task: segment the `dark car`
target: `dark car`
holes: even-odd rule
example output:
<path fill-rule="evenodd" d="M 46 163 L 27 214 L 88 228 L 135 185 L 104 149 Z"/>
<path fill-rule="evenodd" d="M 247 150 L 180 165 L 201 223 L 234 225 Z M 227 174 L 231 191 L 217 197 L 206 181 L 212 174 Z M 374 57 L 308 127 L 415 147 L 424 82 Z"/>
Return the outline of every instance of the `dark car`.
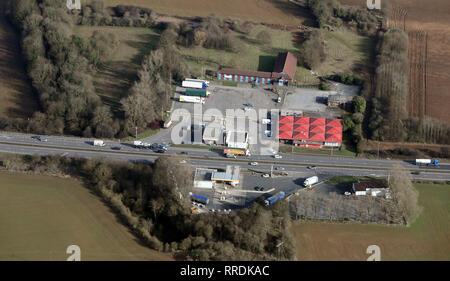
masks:
<path fill-rule="evenodd" d="M 307 169 L 315 169 L 317 167 L 315 166 L 308 166 Z"/>
<path fill-rule="evenodd" d="M 113 150 L 121 150 L 121 147 L 117 146 L 113 147 L 110 148 Z"/>
<path fill-rule="evenodd" d="M 38 140 L 42 142 L 47 142 L 48 140 L 47 139 L 40 136 L 34 136 L 31 138 Z"/>
<path fill-rule="evenodd" d="M 164 153 L 167 151 L 163 149 L 159 149 L 155 152 L 160 153 Z"/>
<path fill-rule="evenodd" d="M 414 171 L 410 173 L 413 175 L 419 175 L 420 173 L 420 171 Z"/>
<path fill-rule="evenodd" d="M 260 191 L 264 191 L 264 187 L 260 187 L 259 191 L 260 189 Z"/>
<path fill-rule="evenodd" d="M 183 151 L 179 154 L 187 155 L 189 153 L 187 152 Z"/>

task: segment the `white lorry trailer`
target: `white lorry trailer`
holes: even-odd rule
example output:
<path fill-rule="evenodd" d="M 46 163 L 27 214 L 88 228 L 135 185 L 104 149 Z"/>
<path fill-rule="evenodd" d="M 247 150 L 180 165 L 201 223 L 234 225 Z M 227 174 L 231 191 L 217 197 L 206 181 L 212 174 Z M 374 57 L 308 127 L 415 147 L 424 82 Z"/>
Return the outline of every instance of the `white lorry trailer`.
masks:
<path fill-rule="evenodd" d="M 202 89 L 206 89 L 207 85 L 205 82 L 199 81 L 190 81 L 186 80 L 182 82 L 182 87 L 187 88 Z"/>
<path fill-rule="evenodd" d="M 438 166 L 438 160 L 436 159 L 416 159 L 415 162 L 416 165 L 431 165 Z"/>
<path fill-rule="evenodd" d="M 179 100 L 181 102 L 197 103 L 201 103 L 204 104 L 205 102 L 205 98 L 196 96 L 188 96 L 180 95 Z"/>
<path fill-rule="evenodd" d="M 93 143 L 94 146 L 98 146 L 103 147 L 105 146 L 105 144 L 103 140 L 94 140 Z"/>
<path fill-rule="evenodd" d="M 318 183 L 318 177 L 316 176 L 312 176 L 314 177 L 310 177 L 306 179 L 305 180 L 303 184 L 303 186 L 308 187 L 306 186 L 311 186 L 316 183 Z"/>
<path fill-rule="evenodd" d="M 185 81 L 200 82 L 207 84 L 206 85 L 206 86 L 210 86 L 209 85 L 210 82 L 206 80 L 197 79 L 189 78 L 185 78 L 184 82 Z"/>

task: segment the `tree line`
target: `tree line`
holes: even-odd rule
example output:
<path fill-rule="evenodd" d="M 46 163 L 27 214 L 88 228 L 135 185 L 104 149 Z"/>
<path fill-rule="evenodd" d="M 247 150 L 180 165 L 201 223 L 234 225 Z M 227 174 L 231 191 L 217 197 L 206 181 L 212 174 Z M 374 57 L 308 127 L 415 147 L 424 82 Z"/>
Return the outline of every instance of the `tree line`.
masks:
<path fill-rule="evenodd" d="M 328 26 L 335 27 L 340 27 L 345 23 L 356 28 L 362 35 L 370 35 L 376 32 L 378 21 L 377 17 L 373 12 L 368 10 L 368 9 L 356 6 L 350 6 L 342 5 L 336 0 L 329 1 L 321 0 L 306 0 L 306 5 L 311 11 L 316 19 L 318 25 L 321 29 Z"/>
<path fill-rule="evenodd" d="M 159 157 L 154 164 L 123 162 L 108 160 L 70 158 L 57 155 L 47 156 L 2 154 L 0 158 L 0 169 L 10 171 L 45 174 L 56 176 L 69 176 L 80 179 L 86 187 L 92 190 L 107 202 L 129 228 L 148 246 L 159 251 L 171 252 L 180 259 L 193 260 L 293 260 L 295 248 L 290 232 L 290 218 L 286 202 L 280 201 L 270 207 L 265 207 L 261 199 L 248 208 L 234 211 L 228 214 L 216 213 L 191 214 L 189 193 L 193 183 L 193 168 L 188 164 L 180 164 L 180 157 Z M 277 247 L 282 242 L 282 247 Z"/>
<path fill-rule="evenodd" d="M 39 97 L 42 112 L 35 112 L 30 121 L 23 124 L 22 130 L 45 134 L 67 134 L 80 135 L 89 127 L 93 130 L 95 135 L 101 135 L 113 136 L 119 125 L 112 119 L 109 108 L 103 107 L 93 85 L 92 74 L 101 61 L 107 57 L 117 43 L 117 39 L 113 35 L 97 33 L 87 40 L 76 36 L 72 34 L 73 22 L 72 18 L 67 12 L 67 8 L 64 1 L 48 0 L 37 1 L 33 0 L 18 0 L 9 2 L 9 17 L 16 27 L 21 31 L 22 39 L 22 50 L 27 66 L 27 71 L 34 89 Z M 3 126 L 8 126 L 8 121 L 2 121 Z"/>

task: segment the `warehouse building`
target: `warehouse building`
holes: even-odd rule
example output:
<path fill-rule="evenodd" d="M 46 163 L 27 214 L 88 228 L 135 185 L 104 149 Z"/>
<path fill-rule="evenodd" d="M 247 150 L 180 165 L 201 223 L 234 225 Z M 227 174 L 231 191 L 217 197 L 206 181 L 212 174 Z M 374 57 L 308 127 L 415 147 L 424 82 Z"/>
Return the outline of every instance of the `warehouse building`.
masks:
<path fill-rule="evenodd" d="M 315 147 L 319 148 L 324 146 L 333 147 L 337 147 L 341 146 L 342 140 L 342 120 L 340 119 L 319 118 L 295 116 L 280 116 L 279 123 L 279 133 L 278 138 L 285 142 L 289 142 L 304 147 Z"/>
<path fill-rule="evenodd" d="M 224 68 L 218 71 L 217 76 L 218 80 L 227 81 L 246 83 L 259 84 L 264 85 L 268 84 L 287 85 L 292 82 L 295 76 L 296 69 L 297 65 L 297 57 L 293 54 L 289 52 L 279 53 L 275 63 L 273 72 L 268 72 L 245 70 L 230 68 Z"/>

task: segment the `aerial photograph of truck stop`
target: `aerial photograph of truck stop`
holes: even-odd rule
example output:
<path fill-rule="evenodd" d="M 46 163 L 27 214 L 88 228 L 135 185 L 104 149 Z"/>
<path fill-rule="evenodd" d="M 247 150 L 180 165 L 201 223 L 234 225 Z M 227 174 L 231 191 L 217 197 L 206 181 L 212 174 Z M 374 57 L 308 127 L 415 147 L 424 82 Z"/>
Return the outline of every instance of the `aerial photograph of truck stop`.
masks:
<path fill-rule="evenodd" d="M 291 272 L 304 261 L 450 261 L 450 2 L 446 0 L 48 0 L 1 0 L 0 11 L 0 261 L 145 261 L 153 272 L 161 261 L 174 278 L 231 278 L 235 275 L 276 279 L 276 266 L 286 264 Z M 219 268 L 209 261 L 227 262 L 236 267 Z"/>

